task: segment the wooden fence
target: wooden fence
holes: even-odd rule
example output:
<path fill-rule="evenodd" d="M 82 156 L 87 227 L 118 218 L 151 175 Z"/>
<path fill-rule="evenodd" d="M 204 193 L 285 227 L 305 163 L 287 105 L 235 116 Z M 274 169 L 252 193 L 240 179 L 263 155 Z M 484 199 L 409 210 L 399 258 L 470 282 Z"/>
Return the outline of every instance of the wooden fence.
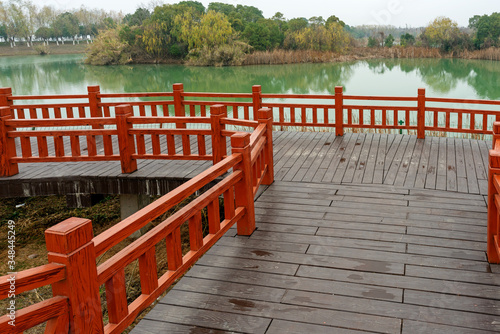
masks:
<path fill-rule="evenodd" d="M 489 263 L 500 263 L 500 194 L 500 122 L 495 122 L 493 126 L 493 138 L 492 149 L 489 153 L 489 165 L 488 176 L 489 180 L 488 187 L 488 216 L 487 239 L 487 255 Z"/>
<path fill-rule="evenodd" d="M 15 327 L 9 326 L 9 313 L 0 319 L 0 332 L 19 333 L 46 321 L 46 333 L 119 333 L 129 326 L 140 312 L 151 304 L 232 226 L 237 223 L 238 235 L 249 235 L 255 230 L 254 197 L 261 184 L 270 184 L 274 181 L 272 146 L 272 116 L 270 108 L 260 108 L 256 121 L 230 119 L 226 117 L 226 106 L 214 104 L 210 118 L 164 117 L 150 117 L 132 116 L 132 107 L 128 105 L 116 105 L 116 118 L 106 117 L 67 119 L 46 119 L 12 120 L 8 107 L 2 109 L 2 135 L 10 146 L 16 137 L 43 138 L 37 156 L 30 155 L 25 147 L 22 157 L 10 156 L 8 170 L 14 172 L 18 162 L 37 161 L 121 160 L 123 173 L 129 173 L 137 168 L 136 159 L 192 159 L 213 160 L 214 166 L 94 238 L 91 220 L 71 218 L 48 229 L 45 233 L 49 264 L 14 274 L 0 277 L 0 299 L 7 299 L 13 283 L 17 294 L 51 284 L 54 297 L 15 312 Z M 95 259 L 196 192 L 209 186 L 222 177 L 218 183 L 102 264 L 97 267 Z M 113 146 L 104 147 L 104 155 L 95 155 L 96 148 L 89 149 L 89 155 L 81 155 L 76 137 L 81 136 L 88 138 L 96 135 L 118 136 L 119 154 Z M 131 302 L 127 302 L 125 275 L 125 267 L 138 259 L 142 294 Z M 16 131 L 16 127 L 47 126 L 74 126 L 83 124 L 95 126 L 92 130 Z M 165 242 L 168 264 L 168 271 L 158 278 L 155 246 Z M 175 134 L 188 143 L 190 135 L 198 138 L 198 153 L 191 152 L 189 146 L 183 145 L 182 152 L 173 152 L 171 148 Z M 144 136 L 156 137 L 162 135 L 168 137 L 166 154 L 159 148 L 157 139 L 152 139 L 152 152 L 145 152 Z M 169 121 L 179 127 L 174 129 L 134 129 L 133 124 L 146 124 Z M 52 157 L 45 155 L 43 139 L 51 135 L 60 142 L 56 146 L 59 153 Z M 180 229 L 184 223 L 188 227 L 190 250 L 182 256 Z M 99 290 L 103 287 L 105 291 L 109 322 L 104 327 Z M 242 126 L 255 129 L 252 133 L 225 130 L 225 125 Z M 203 236 L 201 212 L 206 208 L 208 218 L 208 235 Z M 204 123 L 210 126 L 209 130 L 201 129 L 186 129 L 185 124 L 194 122 Z M 63 137 L 70 136 L 71 158 L 65 155 Z M 115 124 L 117 129 L 96 129 L 103 124 Z M 219 206 L 219 197 L 223 198 L 224 212 L 222 221 Z M 212 147 L 205 147 L 205 136 L 212 136 Z M 226 153 L 226 137 L 230 138 L 231 154 Z M 111 139 L 103 139 L 103 145 L 110 145 Z M 91 147 L 96 144 L 90 139 Z"/>

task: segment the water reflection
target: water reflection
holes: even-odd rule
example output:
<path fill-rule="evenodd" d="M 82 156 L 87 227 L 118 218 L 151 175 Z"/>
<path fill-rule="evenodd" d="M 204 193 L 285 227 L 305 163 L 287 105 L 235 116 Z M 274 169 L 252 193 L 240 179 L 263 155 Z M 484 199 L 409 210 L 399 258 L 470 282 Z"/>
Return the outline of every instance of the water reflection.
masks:
<path fill-rule="evenodd" d="M 386 95 L 406 95 L 405 87 L 416 93 L 416 88 L 425 86 L 433 90 L 427 95 L 468 98 L 500 99 L 500 62 L 451 59 L 397 59 L 375 60 L 326 64 L 306 64 L 215 68 L 209 67 L 191 67 L 171 65 L 141 65 L 96 67 L 85 65 L 81 62 L 82 55 L 50 55 L 52 56 L 0 57 L 0 86 L 13 88 L 14 94 L 85 94 L 87 85 L 100 85 L 103 92 L 136 92 L 171 91 L 173 83 L 183 82 L 186 91 L 227 92 L 250 92 L 253 84 L 261 84 L 265 93 L 324 94 L 334 94 L 334 86 L 341 85 L 346 87 L 346 92 L 353 91 L 357 94 L 371 94 L 369 88 L 384 80 L 383 88 Z"/>
<path fill-rule="evenodd" d="M 459 84 L 465 84 L 473 88 L 478 97 L 486 99 L 500 99 L 500 63 L 496 61 L 473 60 L 453 59 L 387 59 L 383 60 L 371 60 L 366 62 L 369 69 L 374 73 L 378 75 L 387 73 L 387 71 L 399 71 L 407 74 L 414 73 L 418 75 L 427 86 L 431 88 L 436 92 L 443 94 L 447 94 L 454 91 Z"/>

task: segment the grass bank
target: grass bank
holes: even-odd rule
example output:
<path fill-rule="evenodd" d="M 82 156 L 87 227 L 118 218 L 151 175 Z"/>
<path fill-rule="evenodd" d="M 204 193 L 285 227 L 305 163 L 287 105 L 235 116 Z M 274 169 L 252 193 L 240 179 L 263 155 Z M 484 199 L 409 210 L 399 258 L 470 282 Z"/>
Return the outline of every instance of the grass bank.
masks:
<path fill-rule="evenodd" d="M 10 47 L 9 43 L 0 43 L 0 56 L 15 56 L 36 55 L 40 54 L 35 50 L 36 46 L 41 45 L 41 43 L 34 43 L 33 47 L 27 47 L 25 43 L 21 44 L 18 44 L 14 47 Z M 64 44 L 55 45 L 57 44 L 51 42 L 48 47 L 49 54 L 83 54 L 86 52 L 87 44 L 86 42 L 81 42 L 78 44 L 73 45 L 72 42 L 67 42 Z"/>

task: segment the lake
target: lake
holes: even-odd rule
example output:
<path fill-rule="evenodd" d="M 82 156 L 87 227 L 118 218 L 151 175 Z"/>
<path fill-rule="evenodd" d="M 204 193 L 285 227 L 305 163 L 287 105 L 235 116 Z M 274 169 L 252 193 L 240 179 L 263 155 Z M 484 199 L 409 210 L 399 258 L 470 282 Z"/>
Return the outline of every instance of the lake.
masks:
<path fill-rule="evenodd" d="M 175 65 L 133 65 L 98 67 L 82 64 L 83 55 L 50 55 L 46 56 L 0 57 L 0 86 L 12 88 L 14 95 L 73 94 L 85 94 L 87 85 L 100 85 L 102 93 L 127 92 L 152 92 L 171 91 L 174 83 L 183 82 L 185 91 L 212 92 L 251 92 L 251 85 L 260 84 L 264 93 L 327 94 L 333 94 L 335 85 L 343 85 L 345 94 L 367 95 L 416 96 L 418 88 L 427 88 L 426 95 L 434 97 L 500 99 L 500 62 L 479 60 L 445 59 L 389 59 L 321 64 L 266 65 L 238 67 L 191 67 Z"/>

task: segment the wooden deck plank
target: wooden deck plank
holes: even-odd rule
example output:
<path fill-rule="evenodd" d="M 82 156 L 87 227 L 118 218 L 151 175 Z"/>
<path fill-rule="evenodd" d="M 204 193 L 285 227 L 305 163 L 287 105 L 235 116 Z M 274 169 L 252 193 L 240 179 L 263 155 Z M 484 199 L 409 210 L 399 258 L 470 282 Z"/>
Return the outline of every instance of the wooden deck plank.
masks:
<path fill-rule="evenodd" d="M 434 137 L 432 140 L 427 170 L 427 176 L 426 176 L 424 188 L 429 189 L 436 189 L 437 176 L 438 166 L 439 142 L 439 138 Z"/>
<path fill-rule="evenodd" d="M 410 170 L 411 162 L 412 158 L 414 155 L 415 147 L 417 143 L 417 140 L 415 136 L 411 136 L 407 145 L 406 150 L 402 158 L 400 166 L 397 172 L 396 177 L 394 183 L 395 186 L 400 186 L 400 187 L 404 186 L 407 177 L 413 177 L 412 175 L 408 175 Z"/>
<path fill-rule="evenodd" d="M 347 168 L 352 153 L 358 140 L 358 135 L 360 135 L 356 133 L 352 133 L 350 137 L 349 141 L 346 146 L 342 146 L 339 148 L 339 152 L 341 155 L 336 165 L 336 169 L 332 178 L 331 181 L 326 180 L 326 182 L 341 183 Z"/>
<path fill-rule="evenodd" d="M 362 134 L 358 134 L 358 137 L 354 145 L 355 145 L 350 157 L 347 162 L 346 170 L 342 179 L 342 182 L 349 183 L 357 183 L 352 179 L 354 179 L 354 175 L 357 168 L 361 162 L 360 160 L 365 141 L 367 137 L 367 134 L 360 133 Z M 362 171 L 364 172 L 364 166 L 365 162 L 363 162 L 363 167 Z"/>

